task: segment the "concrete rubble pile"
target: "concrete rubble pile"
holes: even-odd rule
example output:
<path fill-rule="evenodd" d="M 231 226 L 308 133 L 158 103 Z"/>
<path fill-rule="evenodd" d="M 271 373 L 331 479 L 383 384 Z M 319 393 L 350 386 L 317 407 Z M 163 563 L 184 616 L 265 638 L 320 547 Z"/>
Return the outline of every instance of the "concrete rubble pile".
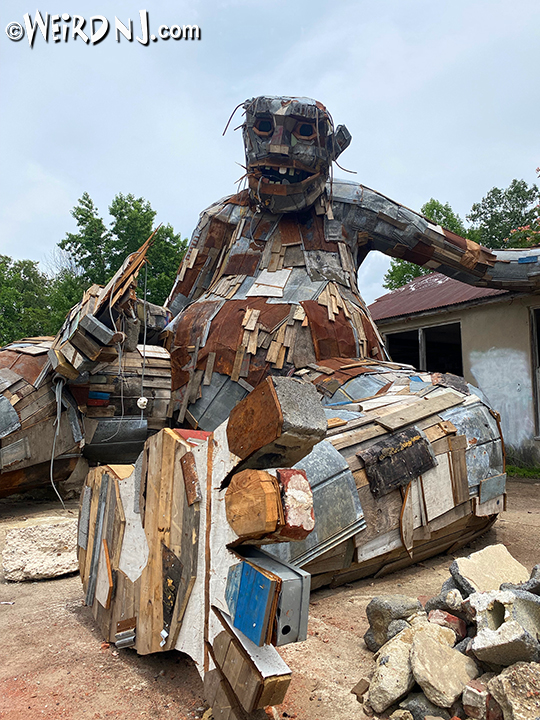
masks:
<path fill-rule="evenodd" d="M 375 670 L 370 680 L 363 678 L 353 689 L 366 714 L 381 713 L 392 720 L 423 720 L 427 718 L 490 720 L 536 720 L 540 715 L 540 563 L 530 572 L 512 557 L 504 545 L 492 545 L 467 557 L 457 559 L 450 566 L 450 577 L 443 583 L 440 594 L 428 600 L 424 608 L 419 600 L 402 595 L 373 597 L 366 610 L 370 627 L 364 637 L 367 647 L 375 653 Z"/>

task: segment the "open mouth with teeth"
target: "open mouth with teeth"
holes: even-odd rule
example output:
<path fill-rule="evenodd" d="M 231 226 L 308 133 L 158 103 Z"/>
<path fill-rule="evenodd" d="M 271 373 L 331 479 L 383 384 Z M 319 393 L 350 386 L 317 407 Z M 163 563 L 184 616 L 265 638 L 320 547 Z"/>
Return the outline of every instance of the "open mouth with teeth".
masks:
<path fill-rule="evenodd" d="M 286 185 L 292 185 L 304 182 L 306 179 L 315 177 L 315 173 L 301 168 L 284 166 L 257 165 L 250 168 L 250 174 L 258 180 L 262 179 L 263 183 L 267 184 Z"/>

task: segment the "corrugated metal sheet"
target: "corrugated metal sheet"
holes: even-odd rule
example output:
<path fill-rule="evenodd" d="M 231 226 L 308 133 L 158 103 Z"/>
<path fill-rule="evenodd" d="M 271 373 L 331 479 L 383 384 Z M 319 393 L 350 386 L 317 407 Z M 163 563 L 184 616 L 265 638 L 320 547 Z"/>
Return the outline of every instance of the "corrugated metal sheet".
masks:
<path fill-rule="evenodd" d="M 369 307 L 372 317 L 376 321 L 388 318 L 412 314 L 426 311 L 436 308 L 459 304 L 508 293 L 504 290 L 475 287 L 446 276 L 440 273 L 435 272 L 428 275 L 419 277 L 402 287 L 377 299 Z"/>

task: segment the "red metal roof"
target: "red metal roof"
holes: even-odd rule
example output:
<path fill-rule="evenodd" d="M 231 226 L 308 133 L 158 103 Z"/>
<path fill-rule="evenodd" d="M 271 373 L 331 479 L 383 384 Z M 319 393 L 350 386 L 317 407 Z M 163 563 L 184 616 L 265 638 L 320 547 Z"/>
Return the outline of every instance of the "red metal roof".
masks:
<path fill-rule="evenodd" d="M 376 321 L 388 318 L 414 314 L 431 310 L 437 308 L 460 304 L 504 294 L 509 291 L 499 289 L 481 288 L 466 284 L 437 272 L 416 278 L 406 285 L 378 298 L 369 307 L 372 317 Z"/>

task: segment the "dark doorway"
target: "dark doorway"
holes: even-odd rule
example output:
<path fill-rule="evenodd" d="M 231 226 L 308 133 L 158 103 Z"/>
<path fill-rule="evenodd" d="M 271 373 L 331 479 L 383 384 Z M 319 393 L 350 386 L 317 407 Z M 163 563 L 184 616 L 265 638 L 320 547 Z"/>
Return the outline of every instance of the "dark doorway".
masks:
<path fill-rule="evenodd" d="M 394 333 L 386 335 L 386 342 L 388 351 L 393 361 L 412 365 L 416 368 L 420 367 L 419 340 L 418 329 L 409 331 Z"/>

